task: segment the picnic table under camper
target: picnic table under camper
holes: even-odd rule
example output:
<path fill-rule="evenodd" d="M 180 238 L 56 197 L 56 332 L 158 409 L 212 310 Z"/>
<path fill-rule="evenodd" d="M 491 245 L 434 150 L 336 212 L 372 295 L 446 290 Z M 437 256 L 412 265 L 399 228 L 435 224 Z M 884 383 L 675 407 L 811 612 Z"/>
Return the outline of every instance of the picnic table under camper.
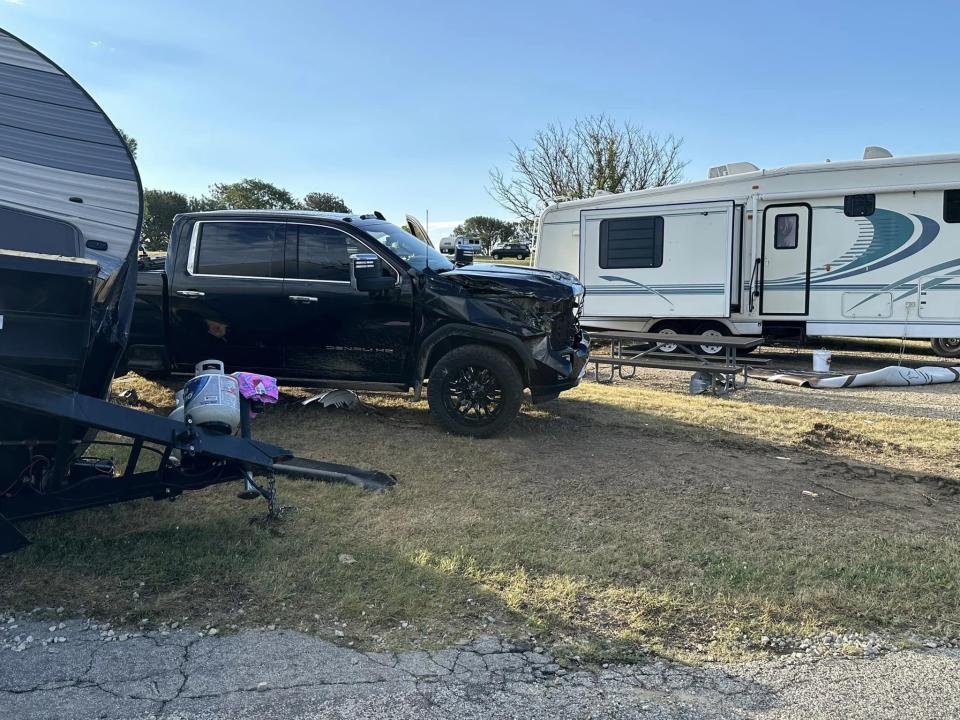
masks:
<path fill-rule="evenodd" d="M 767 360 L 751 360 L 747 363 L 737 354 L 759 347 L 765 341 L 760 337 L 712 336 L 621 331 L 591 332 L 591 340 L 609 341 L 611 345 L 610 356 L 591 354 L 589 362 L 594 363 L 597 382 L 612 382 L 616 373 L 622 380 L 633 377 L 638 367 L 689 371 L 708 375 L 711 381 L 710 390 L 720 396 L 747 384 L 750 365 L 766 364 Z M 723 350 L 723 355 L 705 355 L 696 351 L 702 345 L 720 346 Z M 599 369 L 600 364 L 610 366 L 610 379 L 601 380 Z M 677 352 L 668 353 L 660 351 L 661 345 L 677 344 Z M 736 376 L 742 373 L 743 381 L 738 384 Z M 624 367 L 630 368 L 629 374 L 624 374 Z"/>

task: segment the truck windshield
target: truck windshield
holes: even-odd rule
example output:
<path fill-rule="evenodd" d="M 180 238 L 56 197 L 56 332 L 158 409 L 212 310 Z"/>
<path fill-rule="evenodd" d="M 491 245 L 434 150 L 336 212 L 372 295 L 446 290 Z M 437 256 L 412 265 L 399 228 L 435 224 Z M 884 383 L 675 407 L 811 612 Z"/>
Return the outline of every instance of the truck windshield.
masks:
<path fill-rule="evenodd" d="M 453 264 L 437 250 L 427 245 L 419 239 L 388 222 L 376 220 L 355 221 L 355 225 L 370 235 L 405 261 L 414 268 L 421 271 L 429 267 L 435 270 L 450 270 L 454 268 Z"/>

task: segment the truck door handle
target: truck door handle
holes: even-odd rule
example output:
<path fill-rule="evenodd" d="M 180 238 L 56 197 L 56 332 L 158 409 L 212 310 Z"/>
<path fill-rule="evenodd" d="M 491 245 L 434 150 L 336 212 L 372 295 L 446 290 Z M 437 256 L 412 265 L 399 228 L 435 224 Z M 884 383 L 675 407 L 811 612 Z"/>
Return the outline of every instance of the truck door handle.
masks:
<path fill-rule="evenodd" d="M 292 296 L 288 296 L 289 300 L 294 301 L 292 302 L 303 304 L 309 304 L 318 302 L 318 297 L 313 296 L 290 295 Z"/>
<path fill-rule="evenodd" d="M 185 297 L 194 298 L 205 297 L 205 292 L 201 291 L 189 290 L 180 290 L 176 291 L 177 295 Z"/>

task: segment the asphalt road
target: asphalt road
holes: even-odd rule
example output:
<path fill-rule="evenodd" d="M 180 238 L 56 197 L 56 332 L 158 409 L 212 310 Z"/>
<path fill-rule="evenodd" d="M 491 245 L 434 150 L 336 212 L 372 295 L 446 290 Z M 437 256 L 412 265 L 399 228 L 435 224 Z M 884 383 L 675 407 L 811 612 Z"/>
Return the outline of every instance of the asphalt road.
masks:
<path fill-rule="evenodd" d="M 871 660 L 828 659 L 815 662 L 787 659 L 700 668 L 660 662 L 587 671 L 562 670 L 547 656 L 488 637 L 463 647 L 435 652 L 363 653 L 291 631 L 247 632 L 230 636 L 203 636 L 188 630 L 128 636 L 91 627 L 89 622 L 44 623 L 17 620 L 0 627 L 0 718 L 43 720 L 163 718 L 170 720 L 237 718 L 290 720 L 322 718 L 785 718 L 897 718 L 960 718 L 960 650 L 902 651 Z"/>

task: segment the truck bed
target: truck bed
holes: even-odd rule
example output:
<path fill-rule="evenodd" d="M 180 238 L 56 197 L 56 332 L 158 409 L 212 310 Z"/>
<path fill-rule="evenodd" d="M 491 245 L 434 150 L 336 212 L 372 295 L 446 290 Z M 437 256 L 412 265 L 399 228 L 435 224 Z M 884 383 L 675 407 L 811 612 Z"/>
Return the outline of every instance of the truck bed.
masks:
<path fill-rule="evenodd" d="M 167 349 L 167 330 L 166 326 L 167 308 L 167 278 L 164 270 L 139 270 L 137 277 L 137 289 L 129 340 L 124 363 L 121 364 L 121 368 L 159 372 L 166 372 L 169 368 Z"/>

